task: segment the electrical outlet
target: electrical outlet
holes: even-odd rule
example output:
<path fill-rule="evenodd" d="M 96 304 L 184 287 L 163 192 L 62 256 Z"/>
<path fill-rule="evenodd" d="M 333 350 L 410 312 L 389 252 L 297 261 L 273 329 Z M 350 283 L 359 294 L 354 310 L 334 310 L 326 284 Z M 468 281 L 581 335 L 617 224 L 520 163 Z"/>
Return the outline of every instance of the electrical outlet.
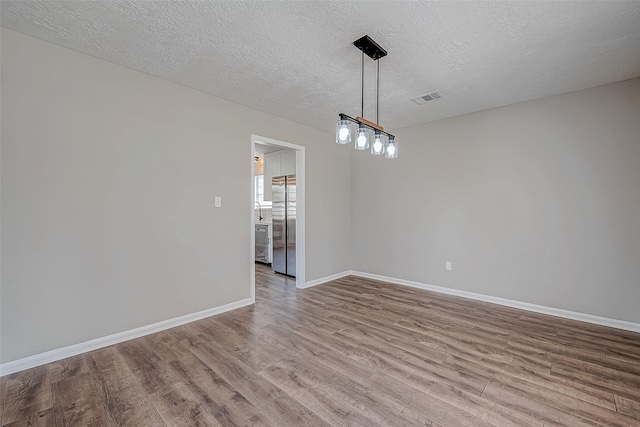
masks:
<path fill-rule="evenodd" d="M 447 271 L 451 271 L 452 269 L 452 262 L 450 261 L 446 261 L 445 266 L 445 267 Z"/>

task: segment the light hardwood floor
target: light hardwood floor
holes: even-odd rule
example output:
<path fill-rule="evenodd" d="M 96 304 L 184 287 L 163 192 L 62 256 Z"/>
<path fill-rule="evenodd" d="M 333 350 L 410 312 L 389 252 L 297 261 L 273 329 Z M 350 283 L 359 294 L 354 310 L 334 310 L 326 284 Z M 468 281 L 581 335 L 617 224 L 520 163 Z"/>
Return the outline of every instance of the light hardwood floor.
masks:
<path fill-rule="evenodd" d="M 495 305 L 353 277 L 349 277 L 306 290 L 296 290 L 294 280 L 274 274 L 267 267 L 257 266 L 256 305 L 1 378 L 1 425 L 84 426 L 140 426 L 171 425 L 224 426 L 249 425 L 324 426 L 329 425 L 396 426 L 640 426 L 640 334 L 536 314 Z"/>

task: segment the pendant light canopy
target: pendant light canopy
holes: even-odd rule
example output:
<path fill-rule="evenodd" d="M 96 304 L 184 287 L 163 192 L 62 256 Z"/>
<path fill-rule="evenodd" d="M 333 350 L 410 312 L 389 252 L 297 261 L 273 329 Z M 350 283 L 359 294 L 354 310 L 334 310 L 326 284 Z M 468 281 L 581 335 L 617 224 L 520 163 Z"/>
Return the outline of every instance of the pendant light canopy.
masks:
<path fill-rule="evenodd" d="M 353 43 L 356 47 L 362 51 L 362 65 L 361 78 L 362 82 L 361 103 L 361 116 L 354 118 L 342 113 L 338 114 L 340 118 L 336 125 L 336 143 L 345 145 L 351 142 L 352 125 L 358 125 L 355 129 L 355 150 L 366 150 L 371 148 L 371 153 L 375 155 L 380 155 L 384 154 L 386 158 L 397 158 L 398 154 L 398 144 L 395 136 L 385 132 L 383 127 L 378 124 L 379 114 L 379 62 L 377 62 L 376 112 L 376 124 L 363 118 L 364 114 L 364 58 L 365 54 L 375 61 L 387 55 L 387 52 L 368 36 L 366 35 Z M 369 141 L 371 131 L 374 132 L 372 142 Z"/>

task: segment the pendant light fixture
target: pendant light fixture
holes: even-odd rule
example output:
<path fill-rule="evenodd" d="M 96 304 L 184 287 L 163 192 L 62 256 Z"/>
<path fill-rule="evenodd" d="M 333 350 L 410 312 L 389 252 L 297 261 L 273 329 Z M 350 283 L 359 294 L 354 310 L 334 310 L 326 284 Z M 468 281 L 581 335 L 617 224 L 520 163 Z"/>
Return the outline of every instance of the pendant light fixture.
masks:
<path fill-rule="evenodd" d="M 336 125 L 336 143 L 346 145 L 352 142 L 352 132 L 351 125 L 356 125 L 354 142 L 356 150 L 366 150 L 370 148 L 372 154 L 377 155 L 385 154 L 385 158 L 397 158 L 398 154 L 398 143 L 394 136 L 384 131 L 384 128 L 378 124 L 379 116 L 379 79 L 380 69 L 379 62 L 377 62 L 376 97 L 376 124 L 363 118 L 364 114 L 364 59 L 365 54 L 375 61 L 387 55 L 386 51 L 367 35 L 353 42 L 353 44 L 362 51 L 361 86 L 361 116 L 354 118 L 342 113 L 338 114 L 340 118 Z M 373 134 L 372 141 L 370 141 L 372 130 Z"/>

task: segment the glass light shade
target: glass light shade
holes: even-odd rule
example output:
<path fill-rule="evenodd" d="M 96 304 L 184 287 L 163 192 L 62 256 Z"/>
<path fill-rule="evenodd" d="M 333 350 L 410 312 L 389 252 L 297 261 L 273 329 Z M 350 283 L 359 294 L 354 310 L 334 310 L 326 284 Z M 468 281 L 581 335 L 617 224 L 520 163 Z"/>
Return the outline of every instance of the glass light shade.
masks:
<path fill-rule="evenodd" d="M 349 121 L 345 120 L 338 120 L 336 127 L 336 143 L 341 144 L 349 144 L 351 141 L 351 130 L 349 127 Z"/>
<path fill-rule="evenodd" d="M 385 158 L 397 158 L 398 156 L 398 144 L 397 140 L 393 139 L 389 139 L 386 144 L 385 149 Z"/>
<path fill-rule="evenodd" d="M 375 155 L 381 155 L 385 153 L 385 144 L 386 136 L 381 133 L 377 132 L 374 135 L 373 140 L 371 144 L 371 153 Z"/>
<path fill-rule="evenodd" d="M 362 126 L 356 130 L 355 145 L 355 149 L 360 150 L 365 150 L 369 148 L 369 141 L 368 130 Z"/>

